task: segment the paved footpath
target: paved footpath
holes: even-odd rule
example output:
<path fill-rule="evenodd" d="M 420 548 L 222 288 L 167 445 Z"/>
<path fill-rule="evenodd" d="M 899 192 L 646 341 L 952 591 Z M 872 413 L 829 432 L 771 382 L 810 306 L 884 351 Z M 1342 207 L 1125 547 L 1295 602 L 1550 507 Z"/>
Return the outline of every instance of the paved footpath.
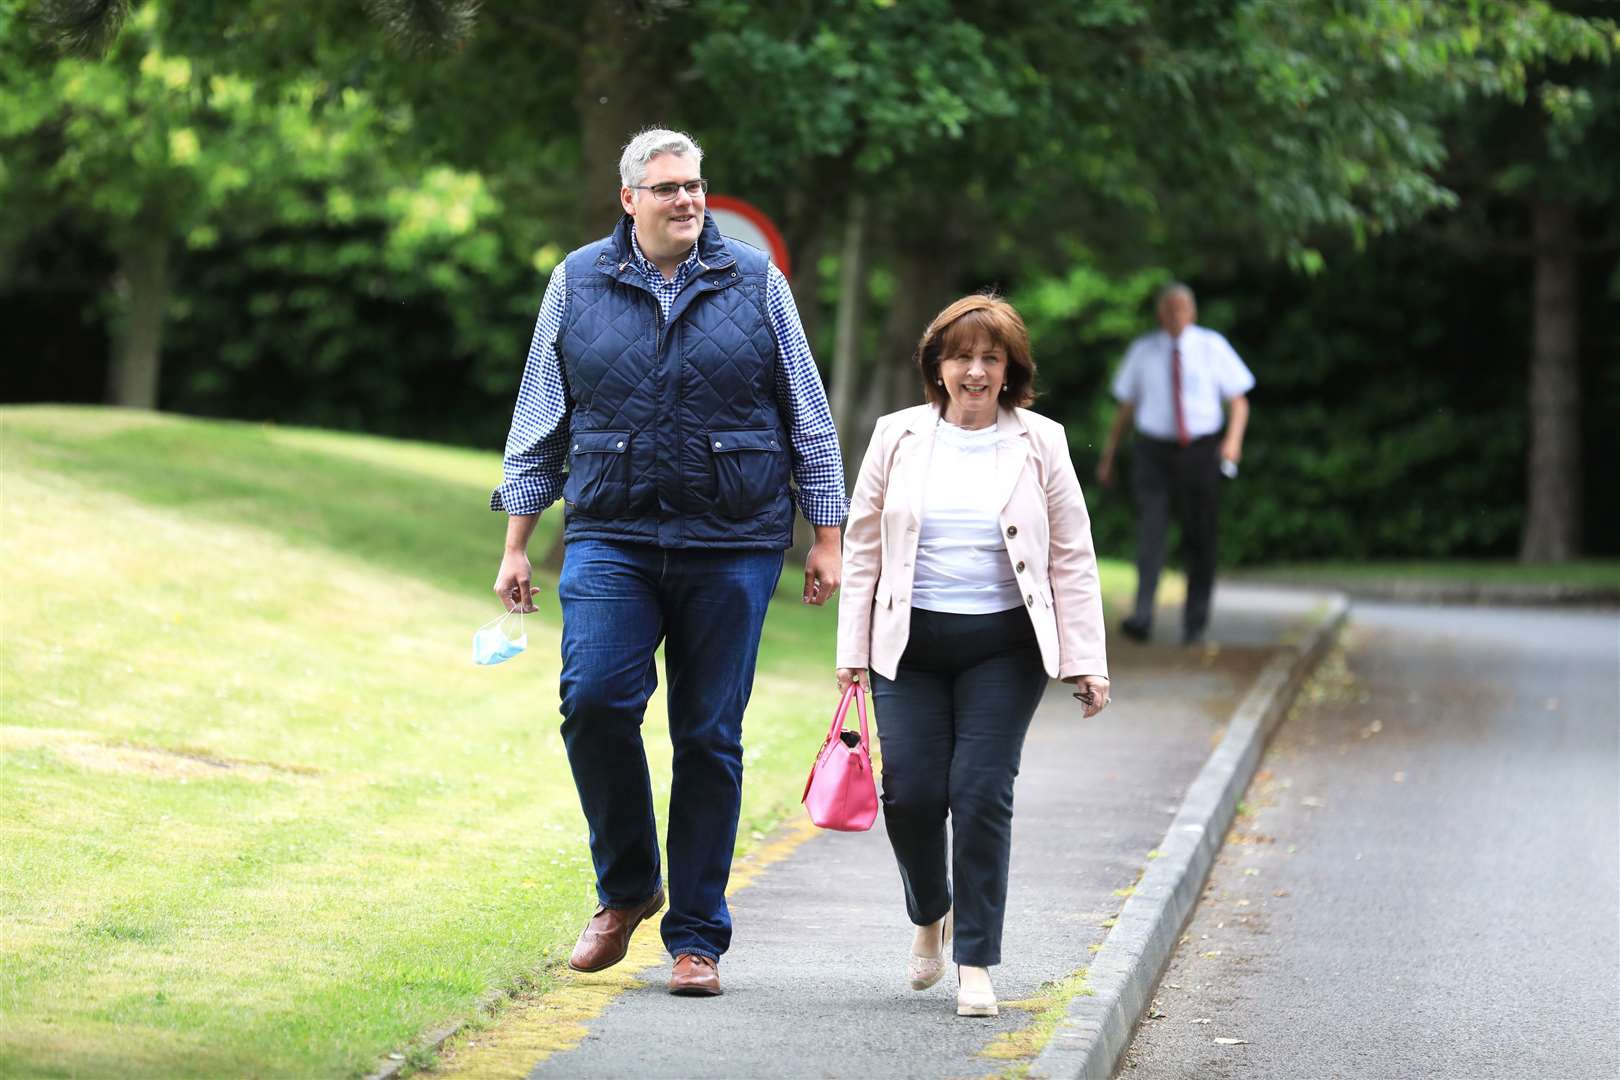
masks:
<path fill-rule="evenodd" d="M 1325 607 L 1323 595 L 1246 586 L 1221 591 L 1210 646 L 1186 650 L 1169 641 L 1180 612 L 1161 612 L 1165 640 L 1145 646 L 1113 641 L 1114 704 L 1095 721 L 1082 721 L 1065 685 L 1052 685 L 1027 739 L 1017 790 L 1011 884 L 1002 963 L 993 973 L 1003 1008 L 998 1019 L 957 1018 L 954 973 L 928 992 L 911 992 L 903 977 L 910 936 L 896 868 L 880 824 L 867 834 L 819 833 L 733 895 L 734 942 L 720 966 L 726 994 L 714 999 L 674 998 L 663 989 L 669 963 L 648 968 L 591 1022 L 581 1042 L 532 1065 L 531 1077 L 973 1077 L 998 1075 L 1033 1056 L 1038 1044 L 1018 1056 L 986 1056 L 1034 1021 L 1030 1009 L 1007 1006 L 1083 969 L 1124 902 L 1120 895 L 1143 871 L 1233 712 L 1267 660 L 1302 637 Z M 476 1073 L 476 1045 L 465 1060 Z"/>

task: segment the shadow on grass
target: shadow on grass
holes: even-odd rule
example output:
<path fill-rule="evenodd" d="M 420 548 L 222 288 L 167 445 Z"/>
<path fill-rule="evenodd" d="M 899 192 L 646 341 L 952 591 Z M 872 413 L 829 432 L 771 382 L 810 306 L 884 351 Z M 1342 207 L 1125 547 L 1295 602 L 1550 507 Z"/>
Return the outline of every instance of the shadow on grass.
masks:
<path fill-rule="evenodd" d="M 453 469 L 415 469 L 387 463 L 385 452 L 360 456 L 338 449 L 336 436 L 298 438 L 307 433 L 259 424 L 199 420 L 169 416 L 133 418 L 114 410 L 46 408 L 6 410 L 5 455 L 14 466 L 20 458 L 78 483 L 110 490 L 149 505 L 232 525 L 242 525 L 272 533 L 290 545 L 331 550 L 455 592 L 488 590 L 497 569 L 506 519 L 486 509 L 490 488 L 500 478 L 499 458 L 446 448 L 414 448 L 418 457 L 443 458 Z M 537 560 L 550 544 L 556 515 L 545 515 L 531 548 Z M 480 458 L 488 459 L 488 486 L 473 478 L 484 471 Z M 467 472 L 466 482 L 433 473 Z M 335 440 L 331 450 L 319 446 L 328 438 Z"/>

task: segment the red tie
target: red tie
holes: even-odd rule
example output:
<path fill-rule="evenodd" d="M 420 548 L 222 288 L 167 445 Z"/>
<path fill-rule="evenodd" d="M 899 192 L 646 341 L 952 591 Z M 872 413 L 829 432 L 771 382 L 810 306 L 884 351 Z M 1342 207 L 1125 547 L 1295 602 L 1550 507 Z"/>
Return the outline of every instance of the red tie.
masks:
<path fill-rule="evenodd" d="M 1172 342 L 1172 385 L 1178 446 L 1187 447 L 1191 441 L 1185 419 L 1182 397 L 1182 378 L 1181 361 L 1178 342 Z"/>

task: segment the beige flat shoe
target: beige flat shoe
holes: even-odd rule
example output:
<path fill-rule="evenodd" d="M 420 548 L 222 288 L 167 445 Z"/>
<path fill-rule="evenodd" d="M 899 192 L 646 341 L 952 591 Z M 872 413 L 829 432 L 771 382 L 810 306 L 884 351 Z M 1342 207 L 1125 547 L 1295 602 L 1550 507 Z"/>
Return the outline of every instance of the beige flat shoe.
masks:
<path fill-rule="evenodd" d="M 997 1000 L 993 988 L 970 988 L 960 985 L 960 965 L 958 969 L 959 987 L 957 1001 L 957 1015 L 972 1017 L 995 1017 L 999 1015 Z"/>
<path fill-rule="evenodd" d="M 913 953 L 909 956 L 907 967 L 907 975 L 910 987 L 918 991 L 927 990 L 938 983 L 946 970 L 946 958 L 949 954 L 953 939 L 954 913 L 952 909 L 945 916 L 940 950 L 937 956 L 924 956 Z"/>

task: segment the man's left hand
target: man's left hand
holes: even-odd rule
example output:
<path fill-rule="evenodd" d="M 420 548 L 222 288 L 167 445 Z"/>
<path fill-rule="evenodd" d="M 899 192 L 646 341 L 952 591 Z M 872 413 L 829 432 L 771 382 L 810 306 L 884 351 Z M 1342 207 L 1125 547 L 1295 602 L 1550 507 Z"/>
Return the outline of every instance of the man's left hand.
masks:
<path fill-rule="evenodd" d="M 805 563 L 805 578 L 803 602 L 822 607 L 838 588 L 841 582 L 841 536 L 838 527 L 817 527 L 817 538 L 810 550 Z"/>
<path fill-rule="evenodd" d="M 1240 463 L 1242 454 L 1241 444 L 1230 442 L 1224 442 L 1221 451 L 1221 456 L 1223 460 L 1230 461 L 1234 464 Z"/>

